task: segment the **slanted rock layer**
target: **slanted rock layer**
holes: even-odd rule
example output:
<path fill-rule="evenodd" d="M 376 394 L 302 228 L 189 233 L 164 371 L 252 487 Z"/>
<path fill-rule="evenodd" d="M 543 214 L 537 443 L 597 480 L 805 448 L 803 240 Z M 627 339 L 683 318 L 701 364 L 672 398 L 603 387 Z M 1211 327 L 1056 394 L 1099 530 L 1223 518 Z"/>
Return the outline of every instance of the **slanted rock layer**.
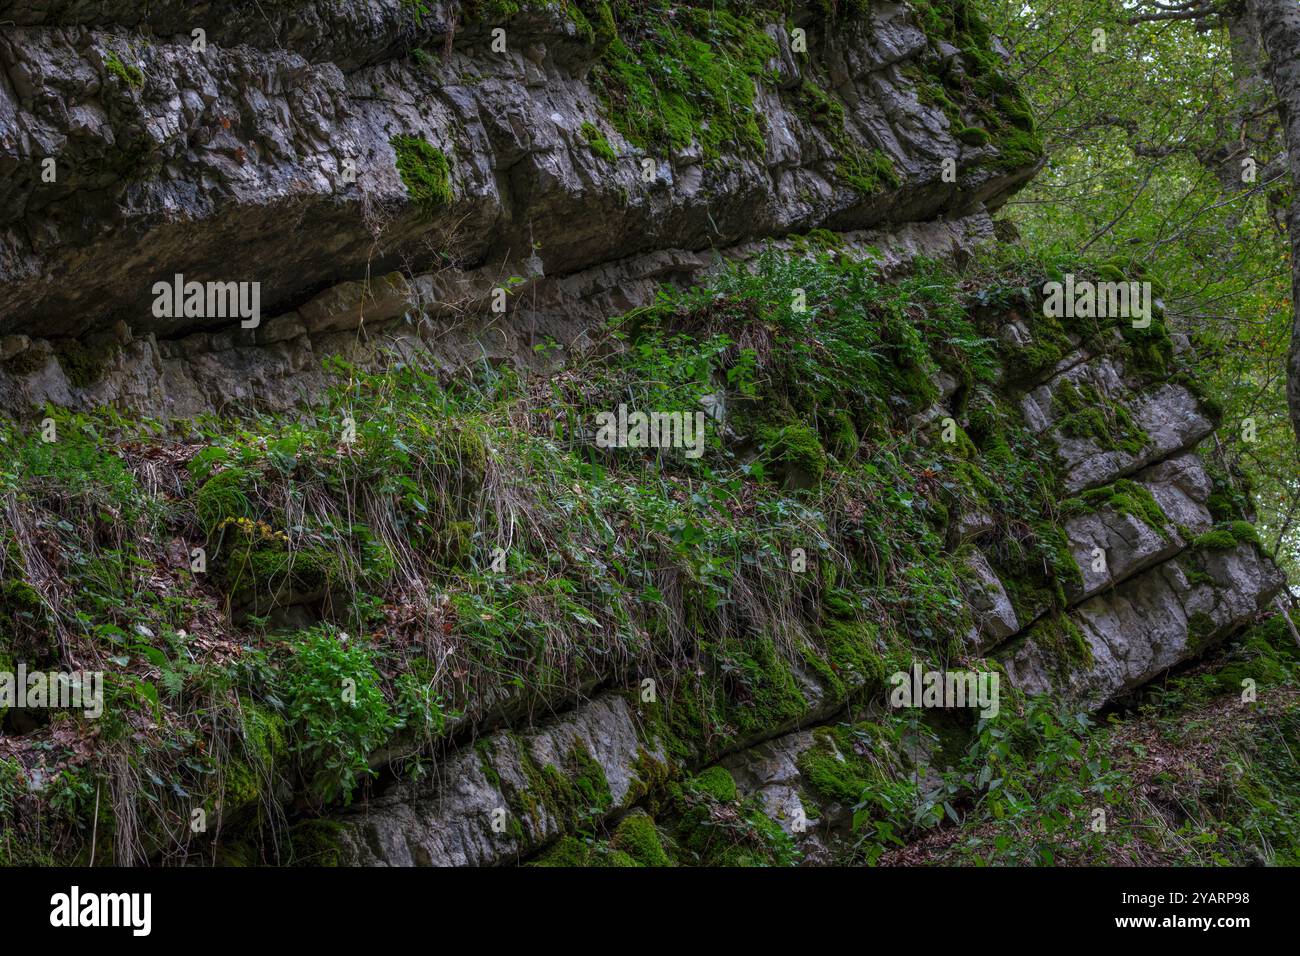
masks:
<path fill-rule="evenodd" d="M 235 11 L 183 4 L 2 4 L 0 39 L 0 199 L 0 406 L 119 404 L 185 417 L 212 408 L 284 408 L 310 394 L 320 357 L 345 351 L 367 359 L 381 343 L 411 349 L 424 342 L 443 361 L 467 351 L 519 352 L 549 334 L 567 344 L 593 321 L 637 305 L 658 282 L 690 280 L 717 250 L 812 229 L 867 230 L 962 217 L 995 208 L 1032 174 L 1037 156 L 1013 125 L 1015 148 L 956 140 L 964 114 L 933 78 L 942 70 L 955 91 L 988 65 L 986 49 L 967 65 L 904 4 L 872 4 L 867 15 L 840 19 L 779 3 L 724 26 L 765 50 L 762 78 L 732 77 L 755 98 L 724 111 L 761 121 L 762 146 L 726 141 L 706 156 L 698 144 L 640 143 L 611 88 L 612 54 L 648 28 L 633 17 L 620 38 L 588 25 L 607 4 L 535 3 L 503 6 L 334 0 L 285 4 L 235 4 Z M 180 274 L 188 281 L 260 282 L 262 324 L 253 330 L 227 318 L 155 316 L 153 284 Z M 400 147 L 420 143 L 448 163 L 446 194 L 430 205 Z M 846 150 L 887 170 L 871 182 L 846 170 Z M 507 315 L 491 311 L 492 290 L 512 292 Z M 506 51 L 492 51 L 490 28 L 499 20 L 507 34 Z M 73 341 L 90 345 L 94 362 L 69 361 Z M 808 52 L 791 52 L 793 24 L 805 31 Z M 1021 107 L 1009 87 L 996 109 Z M 195 49 L 194 29 L 206 30 L 206 48 Z"/>
<path fill-rule="evenodd" d="M 1025 418 L 1052 436 L 1071 490 L 1094 489 L 1090 507 L 1064 523 L 1069 555 L 1079 574 L 1068 583 L 1067 608 L 1036 619 L 1014 607 L 980 543 L 991 537 L 977 534 L 966 557 L 973 646 L 1000 663 L 1016 692 L 1050 695 L 1096 711 L 1199 653 L 1265 612 L 1285 579 L 1249 536 L 1214 530 L 1209 504 L 1213 486 L 1195 446 L 1213 427 L 1204 408 L 1183 385 L 1151 387 L 1112 357 L 1090 358 L 1082 351 L 1069 356 L 1057 373 L 1024 397 Z M 450 770 L 447 782 L 398 792 L 343 818 L 343 859 L 354 862 L 401 864 L 418 857 L 435 865 L 464 862 L 462 844 L 474 843 L 474 863 L 510 863 L 556 837 L 553 814 L 521 815 L 513 833 L 494 834 L 493 807 L 508 821 L 521 804 L 509 788 L 474 788 L 463 780 L 515 774 L 518 745 L 497 734 L 483 747 L 452 759 L 476 762 L 474 771 Z M 754 797 L 809 862 L 833 860 L 837 841 L 851 838 L 851 801 L 828 799 L 810 775 L 807 757 L 831 749 L 831 759 L 848 763 L 835 748 L 833 732 L 847 712 L 885 709 L 887 700 L 854 698 L 821 685 L 815 672 L 798 674 L 814 701 L 792 733 L 773 726 L 764 740 L 748 748 L 742 740 L 719 764 L 735 781 L 739 798 Z M 657 707 L 639 704 L 635 689 L 579 706 L 526 739 L 528 746 L 553 749 L 549 735 L 570 736 L 574 724 L 607 713 L 621 743 L 606 765 L 613 798 L 594 815 L 599 819 L 626 811 L 629 795 L 649 793 L 662 777 L 691 772 L 720 755 L 665 756 Z M 1062 416 L 1053 411 L 1053 395 L 1091 374 L 1108 383 L 1106 397 L 1127 409 L 1144 432 L 1141 447 L 1122 454 L 1099 446 L 1099 437 L 1077 438 L 1058 433 Z M 937 756 L 915 744 L 900 751 L 920 769 Z M 455 850 L 430 849 L 429 842 L 454 834 Z"/>

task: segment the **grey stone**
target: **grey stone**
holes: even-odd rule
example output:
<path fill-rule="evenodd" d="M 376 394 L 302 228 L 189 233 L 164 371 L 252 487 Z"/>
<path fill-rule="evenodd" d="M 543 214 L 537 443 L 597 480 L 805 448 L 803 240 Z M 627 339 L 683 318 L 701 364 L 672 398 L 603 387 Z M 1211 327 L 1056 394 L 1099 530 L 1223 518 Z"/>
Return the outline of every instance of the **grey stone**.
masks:
<path fill-rule="evenodd" d="M 397 785 L 378 799 L 342 817 L 339 838 L 344 862 L 352 865 L 429 866 L 482 866 L 514 861 L 564 832 L 564 827 L 539 798 L 526 813 L 510 796 L 530 790 L 529 761 L 535 768 L 563 767 L 575 746 L 584 747 L 605 773 L 613 803 L 610 813 L 627 805 L 643 754 L 662 762 L 666 758 L 653 741 L 645 742 L 638 731 L 638 718 L 625 696 L 606 694 L 532 731 L 493 733 L 482 745 L 457 751 L 439 765 L 431 783 Z M 516 824 L 496 833 L 493 814 L 504 807 Z"/>
<path fill-rule="evenodd" d="M 987 650 L 1021 629 L 1016 614 L 1003 585 L 982 553 L 976 549 L 970 549 L 964 559 L 969 574 L 962 584 L 976 624 L 980 649 Z"/>
<path fill-rule="evenodd" d="M 1252 545 L 1244 544 L 1230 550 L 1201 552 L 1167 561 L 1109 591 L 1090 598 L 1068 613 L 1087 640 L 1091 663 L 1065 664 L 1053 658 L 1052 652 L 1027 638 L 1009 647 L 999 655 L 1013 684 L 1027 694 L 1049 693 L 1095 710 L 1190 658 L 1251 619 L 1267 606 L 1284 582 L 1281 572 Z M 1200 573 L 1188 576 L 1189 568 Z"/>
<path fill-rule="evenodd" d="M 920 103 L 907 66 L 926 68 L 931 49 L 903 4 L 873 5 L 868 19 L 810 33 L 810 57 L 825 65 L 845 116 L 845 133 L 855 145 L 887 153 L 903 183 L 864 199 L 832 172 L 836 145 L 797 103 L 799 58 L 778 58 L 791 72 L 775 85 L 761 84 L 757 104 L 771 133 L 765 156 L 730 155 L 706 165 L 696 144 L 657 164 L 657 182 L 642 184 L 638 163 L 593 155 L 579 131 L 585 121 L 607 128 L 588 78 L 595 51 L 577 36 L 561 5 L 514 16 L 508 53 L 489 53 L 485 25 L 463 24 L 456 4 L 435 4 L 424 16 L 393 0 L 202 8 L 175 0 L 112 5 L 53 0 L 6 3 L 0 55 L 8 79 L 0 96 L 0 334 L 79 335 L 123 318 L 135 333 L 171 338 L 206 329 L 194 321 L 152 315 L 152 283 L 173 277 L 260 282 L 264 316 L 294 310 L 317 290 L 401 270 L 410 275 L 541 255 L 547 276 L 561 276 L 666 247 L 696 250 L 727 247 L 822 226 L 844 231 L 964 215 L 998 207 L 1035 169 L 967 169 L 959 183 L 944 183 L 936 157 L 956 154 L 946 119 L 937 107 Z M 392 136 L 419 136 L 452 157 L 452 202 L 431 212 L 412 202 L 398 173 Z M 355 309 L 301 310 L 307 329 L 355 327 Z M 110 53 L 142 74 L 134 86 L 105 67 Z M 40 183 L 40 158 L 60 156 L 59 181 Z M 209 31 L 206 52 L 192 50 L 189 32 L 198 25 Z M 631 159 L 632 146 L 607 129 L 614 151 Z M 357 164 L 355 183 L 342 176 L 345 158 Z M 419 48 L 443 50 L 437 58 L 411 56 Z"/>

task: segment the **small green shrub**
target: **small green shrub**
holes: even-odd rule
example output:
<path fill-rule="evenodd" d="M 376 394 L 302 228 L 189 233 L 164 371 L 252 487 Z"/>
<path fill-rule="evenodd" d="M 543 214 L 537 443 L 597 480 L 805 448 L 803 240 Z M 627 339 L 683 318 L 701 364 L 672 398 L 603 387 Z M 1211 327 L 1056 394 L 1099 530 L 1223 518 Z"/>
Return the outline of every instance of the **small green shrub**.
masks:
<path fill-rule="evenodd" d="M 287 716 L 295 732 L 294 751 L 300 755 L 318 798 L 328 802 L 341 796 L 347 804 L 356 785 L 373 774 L 366 757 L 386 741 L 397 723 L 379 686 L 380 678 L 367 647 L 324 625 L 301 633 L 292 645 L 279 688 L 284 698 Z"/>

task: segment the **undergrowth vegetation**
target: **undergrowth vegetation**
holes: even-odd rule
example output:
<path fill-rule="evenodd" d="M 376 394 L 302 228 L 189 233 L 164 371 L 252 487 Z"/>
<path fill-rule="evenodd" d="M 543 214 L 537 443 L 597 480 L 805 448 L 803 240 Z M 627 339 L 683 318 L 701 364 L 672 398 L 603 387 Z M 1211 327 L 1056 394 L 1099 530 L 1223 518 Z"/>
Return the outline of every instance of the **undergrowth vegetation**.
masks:
<path fill-rule="evenodd" d="M 1033 314 L 1035 285 L 1057 266 L 1033 261 L 974 268 L 965 278 L 925 262 L 887 283 L 872 265 L 813 243 L 803 256 L 768 250 L 749 263 L 724 267 L 705 287 L 664 292 L 654 304 L 611 321 L 594 346 L 545 379 L 482 364 L 450 376 L 399 363 L 378 374 L 334 362 L 335 386 L 325 400 L 298 415 L 163 424 L 49 410 L 57 441 L 35 423 L 0 424 L 0 658 L 37 667 L 105 670 L 105 716 L 92 721 L 73 711 L 5 713 L 0 782 L 5 860 L 286 862 L 324 852 L 314 816 L 350 802 L 376 774 L 424 775 L 439 747 L 506 709 L 558 705 L 598 686 L 629 687 L 640 674 L 657 674 L 663 697 L 650 731 L 687 766 L 804 717 L 811 685 L 844 702 L 882 690 L 887 675 L 920 659 L 934 666 L 979 666 L 963 549 L 980 536 L 1025 621 L 1065 608 L 1063 584 L 1078 574 L 1061 537 L 1059 477 L 1050 439 L 1025 427 L 1015 397 L 1080 339 L 1054 344 L 1050 325 L 1027 346 L 994 337 L 1010 313 Z M 680 448 L 600 447 L 595 420 L 621 406 L 704 416 L 704 440 L 697 458 Z M 889 767 L 819 774 L 840 802 L 871 781 L 858 815 L 872 821 L 876 859 L 905 831 L 916 802 Z M 720 845 L 752 862 L 792 862 L 777 826 L 749 805 L 730 843 L 699 835 L 719 817 L 709 808 L 679 838 L 695 860 L 716 860 Z M 1031 713 L 1023 730 L 1041 746 L 1015 773 L 1042 782 L 1086 751 L 1056 749 L 1080 728 Z M 983 805 L 1013 817 L 1024 796 L 990 792 L 1014 754 L 981 729 Z M 1081 338 L 1124 357 L 1136 347 L 1100 320 Z M 893 732 L 883 724 L 822 742 L 839 751 Z M 670 808 L 685 823 L 711 798 L 686 787 Z M 955 795 L 930 806 L 921 818 L 956 814 Z M 926 413 L 942 395 L 955 415 L 950 423 Z M 656 856 L 625 833 L 613 849 Z M 190 829 L 195 809 L 207 814 L 206 833 Z M 963 517 L 985 519 L 964 533 Z"/>
<path fill-rule="evenodd" d="M 945 807 L 954 825 L 935 831 L 904 849 L 891 849 L 883 859 L 891 864 L 956 863 L 979 865 L 1296 865 L 1300 848 L 1300 756 L 1294 746 L 1300 723 L 1300 647 L 1279 615 L 1249 630 L 1242 638 L 1186 670 L 1149 687 L 1122 708 L 1098 721 L 1043 698 L 1026 700 L 990 721 L 981 721 L 966 750 L 932 789 L 917 788 L 913 824 L 923 827 L 937 802 Z"/>

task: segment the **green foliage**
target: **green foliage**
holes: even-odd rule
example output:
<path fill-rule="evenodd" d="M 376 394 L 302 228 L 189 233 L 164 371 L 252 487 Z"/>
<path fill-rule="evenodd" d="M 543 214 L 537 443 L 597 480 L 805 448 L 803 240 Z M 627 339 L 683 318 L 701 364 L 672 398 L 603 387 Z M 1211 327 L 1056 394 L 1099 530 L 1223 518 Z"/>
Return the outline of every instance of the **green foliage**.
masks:
<path fill-rule="evenodd" d="M 929 800 L 952 799 L 969 792 L 972 806 L 961 822 L 971 835 L 954 846 L 955 853 L 962 862 L 1054 865 L 1063 846 L 1076 858 L 1099 859 L 1133 837 L 1118 824 L 1113 811 L 1133 782 L 1115 765 L 1102 736 L 1092 733 L 1092 720 L 1045 698 L 1030 698 L 1021 714 L 1005 708 L 996 718 L 981 721 L 967 751 Z M 1100 808 L 1112 815 L 1105 833 L 1092 829 L 1093 811 Z"/>
<path fill-rule="evenodd" d="M 382 691 L 369 648 L 326 626 L 305 631 L 294 640 L 281 682 L 287 716 L 296 734 L 291 748 L 303 758 L 315 793 L 326 803 L 340 796 L 348 803 L 357 784 L 373 774 L 366 757 L 388 738 L 396 723 Z"/>

